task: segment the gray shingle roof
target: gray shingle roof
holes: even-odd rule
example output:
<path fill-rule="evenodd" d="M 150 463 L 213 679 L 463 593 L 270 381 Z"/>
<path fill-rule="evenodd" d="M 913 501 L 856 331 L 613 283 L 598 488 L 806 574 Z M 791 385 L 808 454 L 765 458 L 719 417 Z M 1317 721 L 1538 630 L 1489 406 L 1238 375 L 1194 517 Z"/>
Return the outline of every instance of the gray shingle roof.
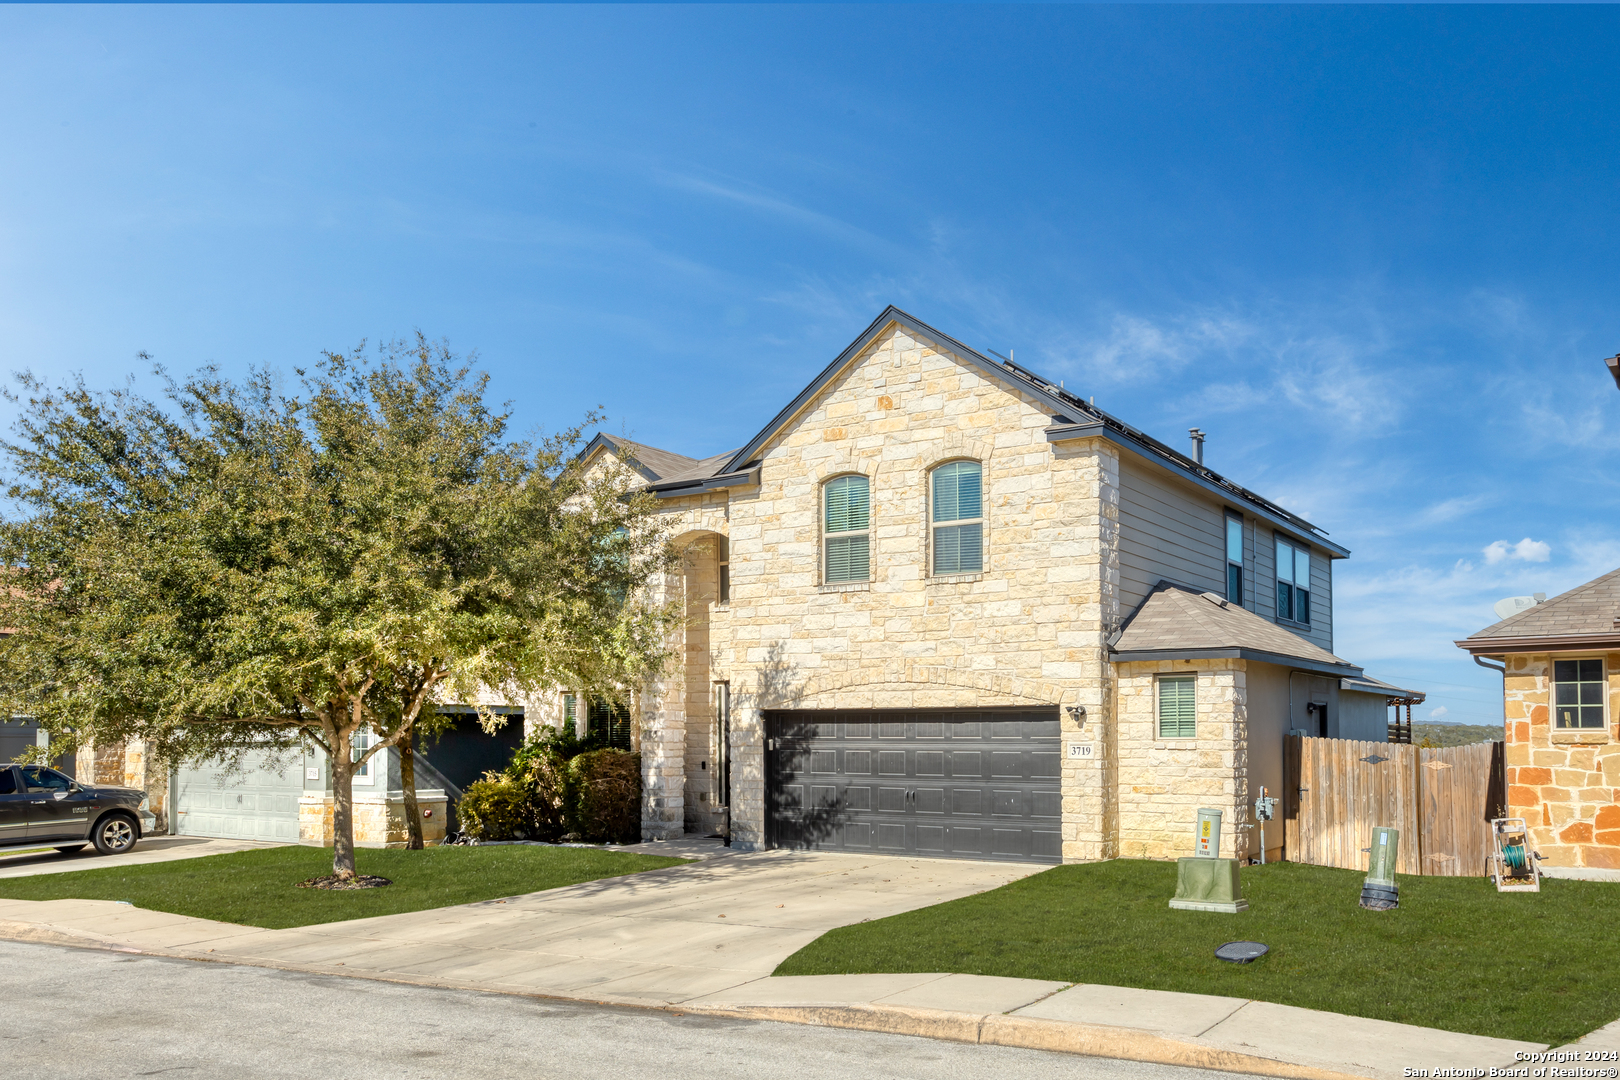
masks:
<path fill-rule="evenodd" d="M 1620 568 L 1480 630 L 1459 644 L 1465 646 L 1528 638 L 1613 637 L 1620 628 L 1616 621 L 1620 616 Z"/>
<path fill-rule="evenodd" d="M 1360 675 L 1362 670 L 1286 629 L 1220 597 L 1167 582 L 1160 582 L 1131 618 L 1112 647 L 1116 654 L 1210 653 L 1246 651 L 1342 668 L 1345 675 Z"/>
<path fill-rule="evenodd" d="M 603 434 L 599 437 L 617 449 L 628 451 L 642 467 L 641 471 L 648 474 L 651 481 L 658 482 L 670 479 L 676 474 L 692 470 L 699 462 L 692 458 L 639 443 L 620 437 Z"/>

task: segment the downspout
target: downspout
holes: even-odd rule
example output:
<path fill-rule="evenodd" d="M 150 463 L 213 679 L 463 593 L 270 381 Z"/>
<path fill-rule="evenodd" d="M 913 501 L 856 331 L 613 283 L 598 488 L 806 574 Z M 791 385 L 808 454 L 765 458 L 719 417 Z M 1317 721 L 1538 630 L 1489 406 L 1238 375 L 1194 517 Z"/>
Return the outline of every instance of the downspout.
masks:
<path fill-rule="evenodd" d="M 1480 655 L 1473 655 L 1474 662 L 1480 666 L 1495 671 L 1501 675 L 1503 680 L 1502 689 L 1502 719 L 1504 726 L 1504 738 L 1506 738 L 1505 727 L 1505 674 L 1506 670 L 1505 663 L 1499 666 L 1488 661 Z"/>

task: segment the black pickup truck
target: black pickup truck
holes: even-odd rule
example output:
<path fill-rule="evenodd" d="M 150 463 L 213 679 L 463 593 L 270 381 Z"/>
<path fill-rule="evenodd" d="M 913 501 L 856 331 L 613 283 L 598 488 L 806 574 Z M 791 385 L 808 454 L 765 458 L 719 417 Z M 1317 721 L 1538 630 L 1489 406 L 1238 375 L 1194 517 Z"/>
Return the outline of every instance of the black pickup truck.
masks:
<path fill-rule="evenodd" d="M 0 764 L 0 849 L 55 847 L 59 852 L 76 852 L 90 843 L 103 855 L 121 854 L 132 849 L 145 831 L 155 826 L 155 817 L 149 812 L 145 793 L 136 789 L 81 785 L 61 772 L 44 766 Z"/>

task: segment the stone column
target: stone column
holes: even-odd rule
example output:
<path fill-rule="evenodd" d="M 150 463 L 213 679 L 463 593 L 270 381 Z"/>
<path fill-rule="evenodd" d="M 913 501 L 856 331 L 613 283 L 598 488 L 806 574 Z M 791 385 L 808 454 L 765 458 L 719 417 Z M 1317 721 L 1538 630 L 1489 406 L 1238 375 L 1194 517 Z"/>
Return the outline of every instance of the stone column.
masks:
<path fill-rule="evenodd" d="M 1108 658 L 1107 638 L 1119 628 L 1118 494 L 1119 490 L 1118 452 L 1102 440 L 1087 440 L 1055 448 L 1057 456 L 1068 468 L 1054 489 L 1055 502 L 1066 510 L 1052 549 L 1073 552 L 1069 559 L 1053 560 L 1047 576 L 1054 589 L 1069 589 L 1074 613 L 1070 626 L 1059 634 L 1062 655 L 1044 665 L 1043 676 L 1066 687 L 1061 715 L 1062 751 L 1063 860 L 1067 862 L 1107 859 L 1118 856 L 1118 746 L 1113 667 Z M 1082 721 L 1069 712 L 1075 705 L 1086 710 Z M 1070 756 L 1070 745 L 1086 756 Z"/>
<path fill-rule="evenodd" d="M 732 847 L 746 851 L 759 850 L 765 846 L 765 827 L 766 805 L 764 762 L 765 747 L 763 713 L 758 707 L 756 699 L 751 696 L 746 704 L 734 700 L 731 725 L 732 779 Z"/>

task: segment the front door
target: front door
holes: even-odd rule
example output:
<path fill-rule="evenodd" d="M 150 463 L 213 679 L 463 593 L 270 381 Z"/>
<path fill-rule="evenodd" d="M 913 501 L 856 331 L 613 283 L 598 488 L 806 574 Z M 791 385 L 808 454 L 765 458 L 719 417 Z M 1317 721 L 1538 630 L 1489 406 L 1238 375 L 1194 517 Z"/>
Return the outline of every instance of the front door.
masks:
<path fill-rule="evenodd" d="M 15 843 L 27 835 L 31 796 L 22 791 L 15 768 L 8 764 L 0 765 L 0 845 Z"/>
<path fill-rule="evenodd" d="M 20 767 L 24 789 L 30 797 L 28 835 L 30 840 L 83 840 L 87 834 L 90 800 L 74 790 L 73 781 L 63 773 L 43 766 L 31 765 Z"/>

